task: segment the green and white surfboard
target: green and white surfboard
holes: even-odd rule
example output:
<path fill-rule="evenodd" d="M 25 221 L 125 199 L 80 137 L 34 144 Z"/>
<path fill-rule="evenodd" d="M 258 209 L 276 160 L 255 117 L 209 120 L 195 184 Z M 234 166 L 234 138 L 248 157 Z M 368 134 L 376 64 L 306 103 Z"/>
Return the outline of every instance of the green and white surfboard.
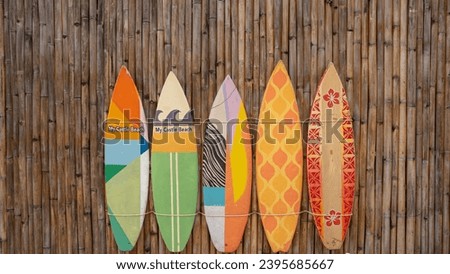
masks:
<path fill-rule="evenodd" d="M 174 73 L 170 72 L 163 87 L 159 99 L 153 129 L 151 162 L 152 176 L 152 188 L 155 210 L 160 233 L 168 249 L 172 252 L 179 252 L 184 249 L 192 231 L 196 211 L 198 190 L 198 166 L 197 143 L 195 137 L 192 113 L 182 88 Z"/>

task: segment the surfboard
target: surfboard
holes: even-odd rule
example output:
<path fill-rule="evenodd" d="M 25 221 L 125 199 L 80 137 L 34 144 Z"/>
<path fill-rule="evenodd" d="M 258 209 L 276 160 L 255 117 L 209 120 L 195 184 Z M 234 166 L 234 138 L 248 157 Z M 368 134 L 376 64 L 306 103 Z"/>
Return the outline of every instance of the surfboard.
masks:
<path fill-rule="evenodd" d="M 153 126 L 151 162 L 152 178 L 152 188 L 154 204 L 159 230 L 168 249 L 172 252 L 179 252 L 183 250 L 190 236 L 194 221 L 196 210 L 198 190 L 198 166 L 197 143 L 195 137 L 192 113 L 182 88 L 174 73 L 170 71 L 160 94 Z"/>
<path fill-rule="evenodd" d="M 256 175 L 258 202 L 265 234 L 273 252 L 287 252 L 290 247 L 298 221 L 298 214 L 300 207 L 302 180 L 302 138 L 299 113 L 294 90 L 287 71 L 282 61 L 279 61 L 273 71 L 266 88 L 260 109 L 258 128 L 258 140 L 256 146 Z"/>
<path fill-rule="evenodd" d="M 309 196 L 311 208 L 314 215 L 315 224 L 324 246 L 329 249 L 338 249 L 342 246 L 350 221 L 352 210 L 355 186 L 355 150 L 351 114 L 345 91 L 333 63 L 330 62 L 318 86 L 311 110 L 308 132 L 307 155 L 307 169 Z"/>
<path fill-rule="evenodd" d="M 208 227 L 212 241 L 216 249 L 221 252 L 234 252 L 240 244 L 247 222 L 251 198 L 252 166 L 251 141 L 245 108 L 238 91 L 230 76 L 227 76 L 220 87 L 213 103 L 209 117 L 205 124 L 206 128 L 203 149 L 202 174 L 204 210 Z"/>
<path fill-rule="evenodd" d="M 147 202 L 149 177 L 149 145 L 146 118 L 138 92 L 131 76 L 126 68 L 122 66 L 117 79 L 112 96 L 104 132 L 104 149 L 105 153 L 104 166 L 105 186 L 107 206 L 110 222 L 114 237 L 119 249 L 123 251 L 132 250 L 139 236 L 143 224 Z"/>

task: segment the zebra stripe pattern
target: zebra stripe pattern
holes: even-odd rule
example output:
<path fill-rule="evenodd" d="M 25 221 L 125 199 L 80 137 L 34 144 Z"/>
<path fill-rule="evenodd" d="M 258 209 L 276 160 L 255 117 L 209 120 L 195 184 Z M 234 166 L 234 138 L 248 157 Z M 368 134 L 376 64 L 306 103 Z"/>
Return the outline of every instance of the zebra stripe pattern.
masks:
<path fill-rule="evenodd" d="M 207 121 L 206 124 L 206 130 L 204 143 L 203 150 L 203 160 L 202 164 L 203 170 L 203 185 L 209 187 L 225 187 L 226 177 L 226 140 L 214 125 Z"/>

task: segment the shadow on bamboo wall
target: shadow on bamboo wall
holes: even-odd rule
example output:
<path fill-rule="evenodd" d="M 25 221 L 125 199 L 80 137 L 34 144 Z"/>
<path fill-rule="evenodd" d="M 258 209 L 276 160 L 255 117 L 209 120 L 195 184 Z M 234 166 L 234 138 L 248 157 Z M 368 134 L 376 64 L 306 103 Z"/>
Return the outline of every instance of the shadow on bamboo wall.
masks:
<path fill-rule="evenodd" d="M 244 100 L 250 118 L 256 118 L 266 83 L 275 64 L 281 58 L 287 66 L 296 92 L 302 121 L 307 119 L 319 79 L 329 61 L 334 61 L 346 89 L 352 111 L 357 157 L 357 183 L 352 221 L 343 248 L 336 252 L 363 253 L 450 253 L 450 247 L 450 51 L 450 2 L 443 0 L 311 0 L 307 1 L 257 0 L 150 0 L 81 1 L 73 0 L 5 0 L 0 2 L 0 90 L 0 253 L 117 253 L 105 207 L 103 167 L 102 125 L 120 66 L 125 64 L 133 76 L 141 96 L 147 117 L 153 118 L 160 90 L 169 71 L 173 70 L 179 79 L 197 118 L 206 119 L 218 87 L 228 73 L 234 79 Z M 301 214 L 290 253 L 327 253 L 317 235 L 311 215 Z M 258 215 L 251 215 L 238 253 L 270 253 Z M 167 253 L 158 231 L 155 215 L 148 214 L 134 253 Z M 204 216 L 198 215 L 185 253 L 216 253 L 209 237 Z M 303 183 L 301 211 L 309 208 L 306 183 Z M 251 211 L 258 211 L 256 197 L 253 192 Z M 150 198 L 147 211 L 154 209 Z M 199 199 L 198 210 L 203 210 Z M 198 128 L 197 135 L 204 133 Z"/>

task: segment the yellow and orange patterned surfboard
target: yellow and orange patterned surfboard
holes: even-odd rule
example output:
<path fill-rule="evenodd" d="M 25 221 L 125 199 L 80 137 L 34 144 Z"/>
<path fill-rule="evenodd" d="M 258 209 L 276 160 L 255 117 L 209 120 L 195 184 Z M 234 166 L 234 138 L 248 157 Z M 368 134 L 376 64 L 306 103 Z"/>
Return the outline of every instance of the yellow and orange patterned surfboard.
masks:
<path fill-rule="evenodd" d="M 256 145 L 256 168 L 258 201 L 263 225 L 266 236 L 273 252 L 288 252 L 297 226 L 300 205 L 302 182 L 302 135 L 298 107 L 293 87 L 286 69 L 282 61 L 279 61 L 270 78 L 265 91 L 260 110 L 258 126 L 258 141 Z"/>
<path fill-rule="evenodd" d="M 311 207 L 318 232 L 325 247 L 329 249 L 338 249 L 342 246 L 351 218 L 355 185 L 355 152 L 352 123 L 349 105 L 344 89 L 334 65 L 330 63 L 318 86 L 316 95 L 311 110 L 308 133 L 307 158 L 308 187 Z"/>

